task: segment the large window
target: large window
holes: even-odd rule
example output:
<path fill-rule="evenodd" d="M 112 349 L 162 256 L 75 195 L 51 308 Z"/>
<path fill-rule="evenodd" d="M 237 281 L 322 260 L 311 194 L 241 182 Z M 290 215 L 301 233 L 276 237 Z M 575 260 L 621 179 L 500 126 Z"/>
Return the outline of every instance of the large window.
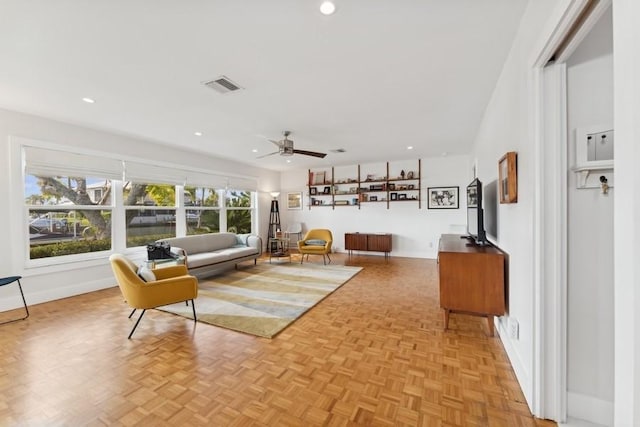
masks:
<path fill-rule="evenodd" d="M 189 235 L 220 232 L 220 211 L 219 194 L 215 189 L 203 187 L 192 187 L 188 186 L 184 188 L 184 202 L 186 213 L 186 234 Z"/>
<path fill-rule="evenodd" d="M 159 239 L 167 238 L 176 236 L 176 201 L 175 191 L 176 187 L 171 185 L 133 182 L 126 182 L 123 188 L 123 198 L 125 207 L 126 229 L 126 247 L 142 246 Z"/>
<path fill-rule="evenodd" d="M 244 233 L 250 233 L 252 224 L 252 195 L 249 191 L 230 190 L 225 191 L 225 200 L 227 227 L 227 231 L 241 234 Z"/>
<path fill-rule="evenodd" d="M 256 180 L 252 178 L 228 177 L 207 171 L 152 162 L 147 163 L 119 158 L 111 153 L 99 153 L 48 143 L 23 139 L 12 153 L 15 162 L 23 165 L 21 177 L 24 181 L 24 221 L 22 228 L 28 242 L 28 260 L 50 258 L 47 262 L 35 262 L 27 264 L 34 267 L 97 257 L 90 253 L 101 252 L 122 251 L 128 248 L 140 248 L 156 240 L 170 237 L 224 231 L 247 233 L 253 229 Z M 220 190 L 229 187 L 243 190 Z"/>
<path fill-rule="evenodd" d="M 110 250 L 112 246 L 112 229 L 111 224 L 112 204 L 110 195 L 111 181 L 103 178 L 58 176 L 43 176 L 27 175 L 25 181 L 25 202 L 27 209 L 27 217 L 26 221 L 29 239 L 29 258 L 34 259 Z M 99 189 L 100 198 L 91 197 L 98 193 Z"/>

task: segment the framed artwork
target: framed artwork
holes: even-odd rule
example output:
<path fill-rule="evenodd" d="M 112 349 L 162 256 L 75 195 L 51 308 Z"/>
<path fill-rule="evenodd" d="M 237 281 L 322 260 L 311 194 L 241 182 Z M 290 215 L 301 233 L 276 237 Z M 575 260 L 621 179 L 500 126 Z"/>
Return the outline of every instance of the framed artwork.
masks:
<path fill-rule="evenodd" d="M 407 195 L 405 193 L 402 193 L 398 194 L 398 200 L 407 200 Z"/>
<path fill-rule="evenodd" d="M 302 192 L 289 192 L 291 193 L 287 193 L 287 208 L 291 210 L 298 210 L 302 209 Z"/>
<path fill-rule="evenodd" d="M 310 195 L 316 195 L 317 193 L 317 188 L 315 187 L 311 187 L 310 190 Z"/>
<path fill-rule="evenodd" d="M 331 194 L 330 191 L 331 191 L 331 187 L 329 186 L 325 186 L 323 190 L 323 194 Z"/>
<path fill-rule="evenodd" d="M 431 187 L 427 188 L 428 203 L 427 205 L 428 209 L 459 209 L 459 186 L 454 187 Z"/>
<path fill-rule="evenodd" d="M 395 193 L 390 193 L 390 200 L 392 200 L 393 201 L 398 199 L 398 193 L 397 193 L 393 192 Z"/>
<path fill-rule="evenodd" d="M 499 161 L 498 165 L 499 179 L 499 200 L 501 204 L 517 203 L 517 157 L 516 152 L 507 152 Z"/>

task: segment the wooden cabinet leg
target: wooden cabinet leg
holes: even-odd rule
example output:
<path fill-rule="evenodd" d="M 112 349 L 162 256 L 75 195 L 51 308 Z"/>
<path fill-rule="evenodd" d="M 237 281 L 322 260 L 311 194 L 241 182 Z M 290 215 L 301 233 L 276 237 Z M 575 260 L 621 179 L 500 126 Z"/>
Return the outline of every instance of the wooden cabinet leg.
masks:
<path fill-rule="evenodd" d="M 491 315 L 488 315 L 487 318 L 489 334 L 489 336 L 493 337 L 494 335 L 494 320 L 495 316 Z"/>
<path fill-rule="evenodd" d="M 444 311 L 444 330 L 446 330 L 448 329 L 449 319 L 450 310 L 445 308 Z"/>

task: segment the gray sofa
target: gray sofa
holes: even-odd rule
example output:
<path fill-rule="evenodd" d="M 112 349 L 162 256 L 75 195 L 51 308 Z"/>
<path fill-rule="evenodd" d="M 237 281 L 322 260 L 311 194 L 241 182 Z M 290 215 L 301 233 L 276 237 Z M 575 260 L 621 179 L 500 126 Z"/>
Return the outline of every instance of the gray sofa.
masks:
<path fill-rule="evenodd" d="M 253 260 L 255 265 L 257 259 L 262 253 L 262 240 L 259 236 L 251 234 L 238 234 L 225 232 L 195 235 L 158 240 L 158 242 L 168 242 L 171 246 L 171 251 L 179 255 L 185 256 L 185 262 L 190 274 L 197 276 L 205 276 L 226 269 L 234 267 L 239 263 L 244 261 Z"/>

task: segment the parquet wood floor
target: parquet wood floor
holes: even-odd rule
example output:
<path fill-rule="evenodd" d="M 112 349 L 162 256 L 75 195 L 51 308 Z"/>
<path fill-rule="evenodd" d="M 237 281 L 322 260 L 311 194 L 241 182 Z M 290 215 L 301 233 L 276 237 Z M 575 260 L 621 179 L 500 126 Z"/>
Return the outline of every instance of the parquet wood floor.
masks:
<path fill-rule="evenodd" d="M 449 331 L 443 332 L 443 318 L 438 302 L 437 266 L 434 260 L 358 255 L 349 260 L 344 254 L 333 255 L 334 262 L 364 266 L 364 270 L 272 340 L 257 338 L 150 309 L 131 340 L 126 340 L 132 321 L 117 287 L 31 307 L 29 320 L 3 325 L 0 330 L 0 426 L 134 426 L 138 425 L 257 426 L 550 426 L 556 424 L 532 418 L 499 339 L 487 337 L 485 319 L 452 314 Z"/>

